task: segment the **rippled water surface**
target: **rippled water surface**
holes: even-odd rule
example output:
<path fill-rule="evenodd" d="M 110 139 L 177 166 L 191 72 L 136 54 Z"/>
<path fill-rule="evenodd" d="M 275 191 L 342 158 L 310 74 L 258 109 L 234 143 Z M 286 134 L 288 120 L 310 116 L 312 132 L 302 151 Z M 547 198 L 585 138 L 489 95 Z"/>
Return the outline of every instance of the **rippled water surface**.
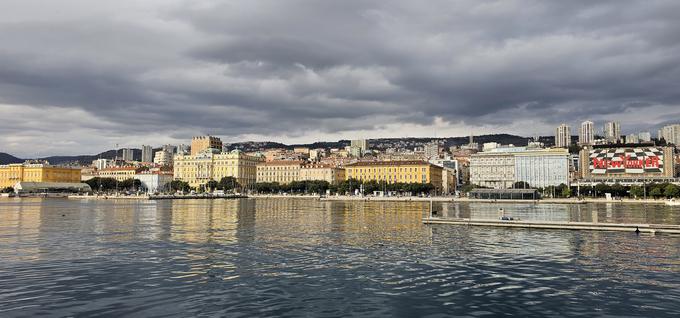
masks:
<path fill-rule="evenodd" d="M 70 316 L 155 317 L 219 316 L 238 317 L 282 316 L 331 317 L 359 316 L 366 317 L 389 316 L 411 317 L 520 315 L 525 316 L 613 316 L 678 317 L 680 313 L 680 237 L 626 233 L 529 230 L 438 225 L 425 227 L 420 222 L 430 205 L 419 202 L 325 202 L 301 199 L 188 200 L 182 201 L 84 201 L 53 199 L 0 199 L 0 317 Z M 524 218 L 610 222 L 680 223 L 680 210 L 661 206 L 599 205 L 547 205 L 543 206 L 511 205 L 503 208 Z M 435 208 L 452 217 L 494 217 L 499 205 L 478 204 L 438 204 Z"/>

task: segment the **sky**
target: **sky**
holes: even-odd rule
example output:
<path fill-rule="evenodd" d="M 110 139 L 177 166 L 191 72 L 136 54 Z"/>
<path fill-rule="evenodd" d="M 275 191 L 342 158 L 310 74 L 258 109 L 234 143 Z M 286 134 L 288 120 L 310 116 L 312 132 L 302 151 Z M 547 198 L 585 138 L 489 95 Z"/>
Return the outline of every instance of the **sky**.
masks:
<path fill-rule="evenodd" d="M 680 1 L 674 0 L 498 0 L 285 1 L 145 0 L 96 1 L 92 0 L 1 0 L 0 5 L 0 151 L 23 157 L 96 153 L 116 147 L 188 143 L 193 135 L 212 134 L 227 142 L 252 140 L 291 143 L 379 137 L 440 137 L 506 133 L 528 136 L 553 134 L 556 125 L 570 123 L 574 135 L 581 120 L 593 120 L 600 126 L 609 119 L 621 122 L 623 132 L 656 131 L 659 126 L 680 121 Z"/>

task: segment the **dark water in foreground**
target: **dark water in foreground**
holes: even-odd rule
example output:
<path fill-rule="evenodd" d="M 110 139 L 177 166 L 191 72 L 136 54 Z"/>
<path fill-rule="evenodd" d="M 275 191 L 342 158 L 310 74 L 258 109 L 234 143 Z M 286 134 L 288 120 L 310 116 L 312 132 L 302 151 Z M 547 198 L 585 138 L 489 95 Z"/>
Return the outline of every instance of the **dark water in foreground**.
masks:
<path fill-rule="evenodd" d="M 520 315 L 525 316 L 616 316 L 677 317 L 680 313 L 680 236 L 638 236 L 628 233 L 553 231 L 441 226 L 422 226 L 420 220 L 429 207 L 425 202 L 328 202 L 288 199 L 135 202 L 47 200 L 0 200 L 0 317 L 68 316 L 157 317 L 217 316 L 240 317 L 279 316 L 334 317 L 343 316 L 392 316 L 411 317 Z M 559 206 L 535 208 L 520 205 L 504 207 L 524 216 L 604 222 L 638 221 L 679 224 L 680 211 L 662 207 L 635 207 L 615 205 Z M 454 216 L 493 216 L 498 207 L 490 204 L 437 205 L 437 209 Z"/>

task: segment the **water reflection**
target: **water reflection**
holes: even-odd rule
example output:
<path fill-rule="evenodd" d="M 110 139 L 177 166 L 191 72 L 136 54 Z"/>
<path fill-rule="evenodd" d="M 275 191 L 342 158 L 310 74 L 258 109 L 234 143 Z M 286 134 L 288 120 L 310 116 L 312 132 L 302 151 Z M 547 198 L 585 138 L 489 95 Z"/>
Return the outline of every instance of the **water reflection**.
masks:
<path fill-rule="evenodd" d="M 488 203 L 438 203 L 439 207 L 438 211 L 442 211 L 443 218 L 499 219 L 499 209 L 503 209 L 506 214 L 522 220 L 605 223 L 633 223 L 656 224 L 680 224 L 680 209 L 660 204 L 634 204 L 612 203 L 562 204 L 510 203 L 506 202 Z"/>
<path fill-rule="evenodd" d="M 423 226 L 420 219 L 430 211 L 428 202 L 330 202 L 315 200 L 277 199 L 150 201 L 90 201 L 14 199 L 0 201 L 0 304 L 0 316 L 196 316 L 404 316 L 495 315 L 674 316 L 680 312 L 680 237 L 619 233 L 527 230 L 457 226 Z M 662 206 L 607 204 L 564 205 L 435 203 L 432 207 L 447 217 L 496 218 L 498 207 L 522 218 L 599 222 L 635 222 L 680 224 L 677 211 Z"/>

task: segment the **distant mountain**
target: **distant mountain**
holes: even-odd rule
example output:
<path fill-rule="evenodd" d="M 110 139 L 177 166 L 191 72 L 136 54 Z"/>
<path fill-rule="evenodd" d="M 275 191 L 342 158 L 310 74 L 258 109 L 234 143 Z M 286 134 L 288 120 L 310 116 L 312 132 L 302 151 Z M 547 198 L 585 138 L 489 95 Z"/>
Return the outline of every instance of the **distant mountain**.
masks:
<path fill-rule="evenodd" d="M 24 160 L 13 156 L 9 154 L 5 153 L 0 153 L 0 164 L 1 164 L 22 163 Z"/>
<path fill-rule="evenodd" d="M 40 158 L 34 158 L 37 160 L 45 160 L 54 165 L 87 165 L 91 164 L 93 160 L 100 159 L 112 159 L 116 158 L 116 150 L 109 150 L 99 154 L 93 155 L 56 156 L 52 156 Z M 5 153 L 0 153 L 0 164 L 19 163 L 23 162 L 27 159 L 21 159 Z M 133 149 L 133 158 L 137 160 L 141 159 L 141 149 Z M 122 157 L 122 150 L 118 150 L 118 157 Z"/>

